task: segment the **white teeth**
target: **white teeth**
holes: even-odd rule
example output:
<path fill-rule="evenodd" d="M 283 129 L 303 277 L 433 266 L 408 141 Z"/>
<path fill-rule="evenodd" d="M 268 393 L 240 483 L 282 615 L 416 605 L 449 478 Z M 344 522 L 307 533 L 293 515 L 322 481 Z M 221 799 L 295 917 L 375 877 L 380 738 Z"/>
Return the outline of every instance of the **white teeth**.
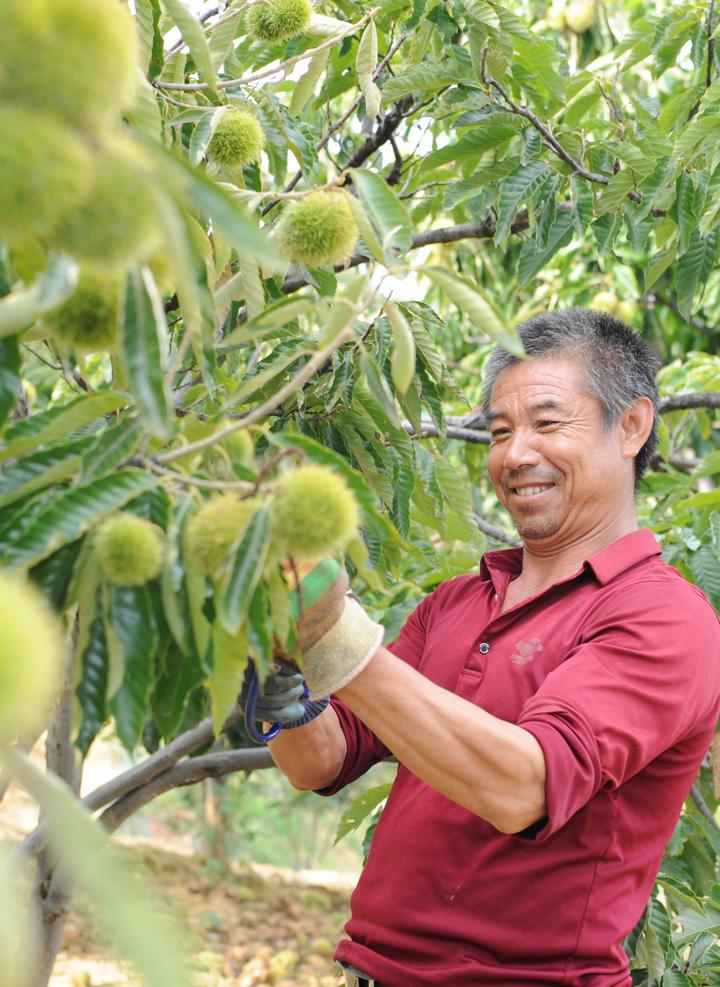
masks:
<path fill-rule="evenodd" d="M 549 488 L 545 486 L 530 486 L 532 487 L 514 488 L 514 493 L 519 496 L 525 497 L 535 495 L 541 493 Z"/>

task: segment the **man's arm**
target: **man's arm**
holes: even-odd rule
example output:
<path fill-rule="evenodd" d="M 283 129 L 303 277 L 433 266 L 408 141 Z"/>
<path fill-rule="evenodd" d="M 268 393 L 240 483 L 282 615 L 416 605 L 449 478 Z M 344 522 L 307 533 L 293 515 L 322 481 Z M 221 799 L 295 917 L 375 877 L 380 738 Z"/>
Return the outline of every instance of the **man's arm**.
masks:
<path fill-rule="evenodd" d="M 545 758 L 540 744 L 528 731 L 493 716 L 471 703 L 434 684 L 386 649 L 381 646 L 366 667 L 347 685 L 336 694 L 377 736 L 407 768 L 432 788 L 486 820 L 502 833 L 518 833 L 545 816 Z"/>
<path fill-rule="evenodd" d="M 329 705 L 320 715 L 304 726 L 285 731 L 281 730 L 278 736 L 267 745 L 275 763 L 296 789 L 311 790 L 324 788 L 332 784 L 338 776 L 344 763 L 347 751 L 347 744 L 336 713 Z"/>

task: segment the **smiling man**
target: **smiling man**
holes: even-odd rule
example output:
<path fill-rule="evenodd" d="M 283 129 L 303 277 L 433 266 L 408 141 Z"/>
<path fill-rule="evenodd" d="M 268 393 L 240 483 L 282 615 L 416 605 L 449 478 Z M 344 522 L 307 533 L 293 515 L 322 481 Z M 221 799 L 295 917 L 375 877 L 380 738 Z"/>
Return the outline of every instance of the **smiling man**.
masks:
<path fill-rule="evenodd" d="M 498 496 L 522 537 L 523 548 L 485 553 L 478 573 L 443 583 L 417 607 L 393 645 L 378 648 L 378 629 L 355 601 L 332 588 L 312 609 L 321 633 L 303 642 L 302 668 L 314 698 L 298 710 L 302 715 L 270 745 L 275 761 L 297 787 L 333 794 L 391 752 L 400 761 L 397 777 L 373 839 L 369 860 L 352 899 L 352 916 L 337 954 L 349 984 L 383 984 L 387 987 L 536 987 L 540 984 L 627 987 L 631 982 L 621 942 L 642 914 L 665 847 L 713 733 L 720 706 L 720 631 L 716 615 L 702 594 L 662 561 L 654 535 L 636 526 L 634 492 L 656 446 L 656 358 L 628 327 L 600 313 L 575 310 L 538 316 L 520 328 L 527 360 L 497 349 L 488 362 L 485 407 L 492 438 L 488 469 Z"/>

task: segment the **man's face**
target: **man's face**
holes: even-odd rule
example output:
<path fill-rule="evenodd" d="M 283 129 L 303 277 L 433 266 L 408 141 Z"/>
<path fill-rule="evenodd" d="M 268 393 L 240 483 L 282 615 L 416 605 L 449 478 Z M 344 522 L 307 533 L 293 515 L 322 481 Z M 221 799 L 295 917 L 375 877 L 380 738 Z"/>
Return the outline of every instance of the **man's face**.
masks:
<path fill-rule="evenodd" d="M 582 365 L 574 358 L 554 357 L 542 359 L 531 358 L 506 368 L 499 374 L 491 394 L 489 421 L 492 440 L 489 458 L 489 472 L 500 502 L 507 509 L 525 543 L 544 551 L 570 544 L 610 527 L 632 499 L 633 462 L 623 445 L 620 426 L 604 431 L 600 401 L 586 391 Z"/>

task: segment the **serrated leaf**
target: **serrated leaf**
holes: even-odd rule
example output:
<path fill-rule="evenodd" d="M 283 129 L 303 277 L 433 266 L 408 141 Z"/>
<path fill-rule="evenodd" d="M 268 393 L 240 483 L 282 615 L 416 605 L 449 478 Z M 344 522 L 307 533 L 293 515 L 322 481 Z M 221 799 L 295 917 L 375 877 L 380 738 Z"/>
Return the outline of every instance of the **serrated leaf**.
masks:
<path fill-rule="evenodd" d="M 118 423 L 102 430 L 83 454 L 83 463 L 80 475 L 81 482 L 85 483 L 93 477 L 109 472 L 125 462 L 134 452 L 143 437 L 138 418 L 125 418 Z"/>
<path fill-rule="evenodd" d="M 409 250 L 412 242 L 413 225 L 408 211 L 381 176 L 364 169 L 353 169 L 351 173 L 361 202 L 378 234 L 386 254 L 390 250 L 399 253 Z"/>
<path fill-rule="evenodd" d="M 389 782 L 368 789 L 361 795 L 354 799 L 344 811 L 339 821 L 335 836 L 334 845 L 349 833 L 357 829 L 364 819 L 368 817 L 389 794 L 392 786 Z"/>
<path fill-rule="evenodd" d="M 87 484 L 73 488 L 58 497 L 36 516 L 21 536 L 6 548 L 2 563 L 7 569 L 16 570 L 36 563 L 64 545 L 77 539 L 103 517 L 119 509 L 141 493 L 151 489 L 159 483 L 156 477 L 136 469 L 128 469 L 100 477 Z"/>
<path fill-rule="evenodd" d="M 318 345 L 318 349 L 322 349 L 331 344 L 345 329 L 356 321 L 360 313 L 358 307 L 370 277 L 366 274 L 356 274 L 346 280 L 333 302 L 327 317 L 321 324 L 322 333 Z"/>
<path fill-rule="evenodd" d="M 271 360 L 268 366 L 258 373 L 246 379 L 232 394 L 224 408 L 228 410 L 245 403 L 258 391 L 281 375 L 308 352 L 305 346 L 294 347 L 291 352 L 281 352 L 275 359 Z"/>
<path fill-rule="evenodd" d="M 251 320 L 257 316 L 263 311 L 265 304 L 265 296 L 262 279 L 257 261 L 252 257 L 241 251 L 238 256 L 238 264 L 244 298 L 249 319 Z"/>
<path fill-rule="evenodd" d="M 107 717 L 106 695 L 108 678 L 108 652 L 102 606 L 98 604 L 89 632 L 89 639 L 80 659 L 81 677 L 76 693 L 82 712 L 82 721 L 75 744 L 85 756 Z"/>
<path fill-rule="evenodd" d="M 600 214 L 617 211 L 623 206 L 629 191 L 634 187 L 634 180 L 632 172 L 628 169 L 623 169 L 612 176 L 599 195 L 598 209 Z"/>
<path fill-rule="evenodd" d="M 181 0 L 161 0 L 162 4 L 181 34 L 190 51 L 201 79 L 207 84 L 211 92 L 215 92 L 217 88 L 217 80 L 212 57 L 202 25 L 189 7 Z"/>
<path fill-rule="evenodd" d="M 194 166 L 199 165 L 205 155 L 219 121 L 227 111 L 227 107 L 218 107 L 203 114 L 194 127 L 191 136 L 188 150 L 190 163 Z"/>
<path fill-rule="evenodd" d="M 535 192 L 546 180 L 551 174 L 550 170 L 542 161 L 532 161 L 526 165 L 523 165 L 510 175 L 501 183 L 498 204 L 498 215 L 494 240 L 496 245 L 502 245 L 510 235 L 511 227 L 521 204 L 531 198 Z"/>
<path fill-rule="evenodd" d="M 270 545 L 270 515 L 267 507 L 261 506 L 250 518 L 228 560 L 226 574 L 223 582 L 218 616 L 220 621 L 229 634 L 237 634 L 249 610 L 253 595 L 260 579 Z"/>
<path fill-rule="evenodd" d="M 73 572 L 82 547 L 82 539 L 64 546 L 29 571 L 29 577 L 41 590 L 48 601 L 54 609 L 60 613 L 66 609 L 68 592 L 73 576 Z"/>
<path fill-rule="evenodd" d="M 284 298 L 266 307 L 261 313 L 227 336 L 218 343 L 218 351 L 224 351 L 240 345 L 251 340 L 259 341 L 270 333 L 294 321 L 298 316 L 309 312 L 317 303 L 317 299 L 313 297 L 303 296 L 295 298 Z M 218 298 L 220 293 L 227 285 L 218 290 Z"/>
<path fill-rule="evenodd" d="M 374 119 L 379 111 L 382 97 L 380 91 L 373 81 L 373 75 L 376 69 L 378 54 L 376 23 L 372 19 L 365 29 L 360 40 L 356 58 L 356 70 L 361 90 L 365 99 L 367 115 Z"/>
<path fill-rule="evenodd" d="M 459 161 L 469 156 L 478 156 L 491 148 L 496 147 L 513 137 L 527 124 L 524 120 L 511 114 L 498 113 L 491 116 L 471 131 L 447 146 L 428 155 L 420 166 L 421 174 L 446 163 Z"/>
<path fill-rule="evenodd" d="M 161 139 L 163 126 L 162 114 L 158 102 L 157 92 L 148 82 L 143 73 L 138 68 L 138 77 L 134 100 L 130 108 L 125 111 L 125 116 L 133 128 L 153 139 Z"/>
<path fill-rule="evenodd" d="M 257 671 L 261 681 L 269 674 L 273 655 L 273 629 L 270 622 L 270 610 L 268 594 L 264 583 L 260 582 L 256 587 L 250 602 L 247 623 L 248 645 L 250 653 L 255 663 Z"/>
<path fill-rule="evenodd" d="M 403 395 L 407 392 L 415 374 L 416 350 L 414 337 L 409 324 L 401 310 L 393 302 L 387 301 L 384 308 L 393 331 L 393 348 L 391 354 L 391 372 L 393 383 L 398 392 Z"/>
<path fill-rule="evenodd" d="M 41 446 L 46 445 L 64 437 L 87 424 L 128 404 L 128 395 L 111 392 L 83 395 L 65 405 L 56 407 L 21 420 L 6 431 L 0 453 L 0 461 L 18 457 Z"/>
<path fill-rule="evenodd" d="M 521 248 L 518 259 L 518 283 L 520 287 L 526 286 L 536 273 L 542 269 L 560 249 L 568 244 L 572 238 L 574 217 L 572 211 L 563 211 L 558 214 L 548 233 L 547 241 L 541 248 L 537 248 L 534 242 L 530 240 L 524 242 Z"/>
<path fill-rule="evenodd" d="M 388 259 L 385 254 L 382 244 L 363 206 L 355 196 L 349 195 L 347 200 L 352 212 L 362 240 L 373 258 L 383 265 L 387 264 Z"/>
<path fill-rule="evenodd" d="M 172 430 L 172 417 L 171 398 L 162 365 L 161 348 L 166 349 L 168 332 L 163 306 L 150 272 L 146 267 L 129 271 L 126 278 L 122 305 L 121 328 L 121 351 L 125 370 L 143 424 L 150 433 L 160 438 L 168 438 Z"/>
<path fill-rule="evenodd" d="M 713 267 L 718 254 L 719 231 L 716 229 L 706 237 L 701 237 L 697 229 L 692 232 L 688 249 L 680 258 L 675 269 L 675 283 L 678 308 L 684 318 L 688 319 L 691 315 L 693 300 L 699 288 L 704 288 L 708 276 Z"/>
<path fill-rule="evenodd" d="M 720 562 L 710 546 L 702 545 L 697 551 L 690 553 L 687 560 L 689 568 L 695 580 L 716 609 L 720 609 Z"/>
<path fill-rule="evenodd" d="M 110 699 L 110 708 L 114 716 L 118 737 L 128 751 L 132 751 L 139 739 L 148 715 L 148 705 L 154 679 L 155 657 L 158 645 L 158 631 L 147 587 L 124 587 L 116 586 L 111 588 L 108 615 L 108 620 L 119 643 L 123 661 L 123 674 L 121 686 Z"/>
<path fill-rule="evenodd" d="M 241 691 L 245 670 L 249 661 L 247 631 L 244 626 L 234 635 L 229 633 L 217 620 L 212 629 L 212 642 L 213 668 L 207 684 L 211 699 L 212 716 L 215 733 L 219 735 L 224 722 Z"/>
<path fill-rule="evenodd" d="M 720 133 L 720 114 L 716 111 L 695 118 L 681 130 L 675 141 L 672 153 L 673 161 L 684 161 L 685 165 L 690 163 L 698 151 L 709 141 L 715 141 Z M 690 98 L 688 93 L 686 99 Z"/>
<path fill-rule="evenodd" d="M 91 438 L 51 448 L 18 460 L 0 473 L 0 508 L 70 476 L 81 466 L 81 454 L 93 442 Z"/>
<path fill-rule="evenodd" d="M 319 81 L 326 70 L 330 54 L 330 49 L 324 49 L 315 53 L 310 60 L 306 71 L 294 86 L 289 111 L 291 116 L 298 116 L 315 93 Z"/>
<path fill-rule="evenodd" d="M 215 70 L 219 70 L 230 50 L 238 30 L 238 22 L 237 18 L 231 16 L 226 20 L 217 24 L 213 27 L 208 43 L 209 48 Z"/>
<path fill-rule="evenodd" d="M 475 326 L 512 354 L 520 356 L 524 353 L 521 342 L 514 329 L 507 325 L 492 304 L 485 297 L 480 288 L 449 270 L 435 267 L 423 267 L 422 272 L 444 291 L 459 310 L 471 320 Z"/>
<path fill-rule="evenodd" d="M 77 284 L 78 274 L 78 265 L 73 259 L 65 255 L 58 254 L 50 256 L 46 270 L 39 274 L 29 287 L 18 289 L 0 298 L 0 338 L 14 334 L 28 327 L 43 315 L 57 307 L 72 294 Z"/>
<path fill-rule="evenodd" d="M 674 263 L 677 253 L 677 241 L 673 240 L 669 248 L 657 254 L 652 257 L 644 274 L 644 285 L 645 291 L 649 291 L 667 269 Z"/>

